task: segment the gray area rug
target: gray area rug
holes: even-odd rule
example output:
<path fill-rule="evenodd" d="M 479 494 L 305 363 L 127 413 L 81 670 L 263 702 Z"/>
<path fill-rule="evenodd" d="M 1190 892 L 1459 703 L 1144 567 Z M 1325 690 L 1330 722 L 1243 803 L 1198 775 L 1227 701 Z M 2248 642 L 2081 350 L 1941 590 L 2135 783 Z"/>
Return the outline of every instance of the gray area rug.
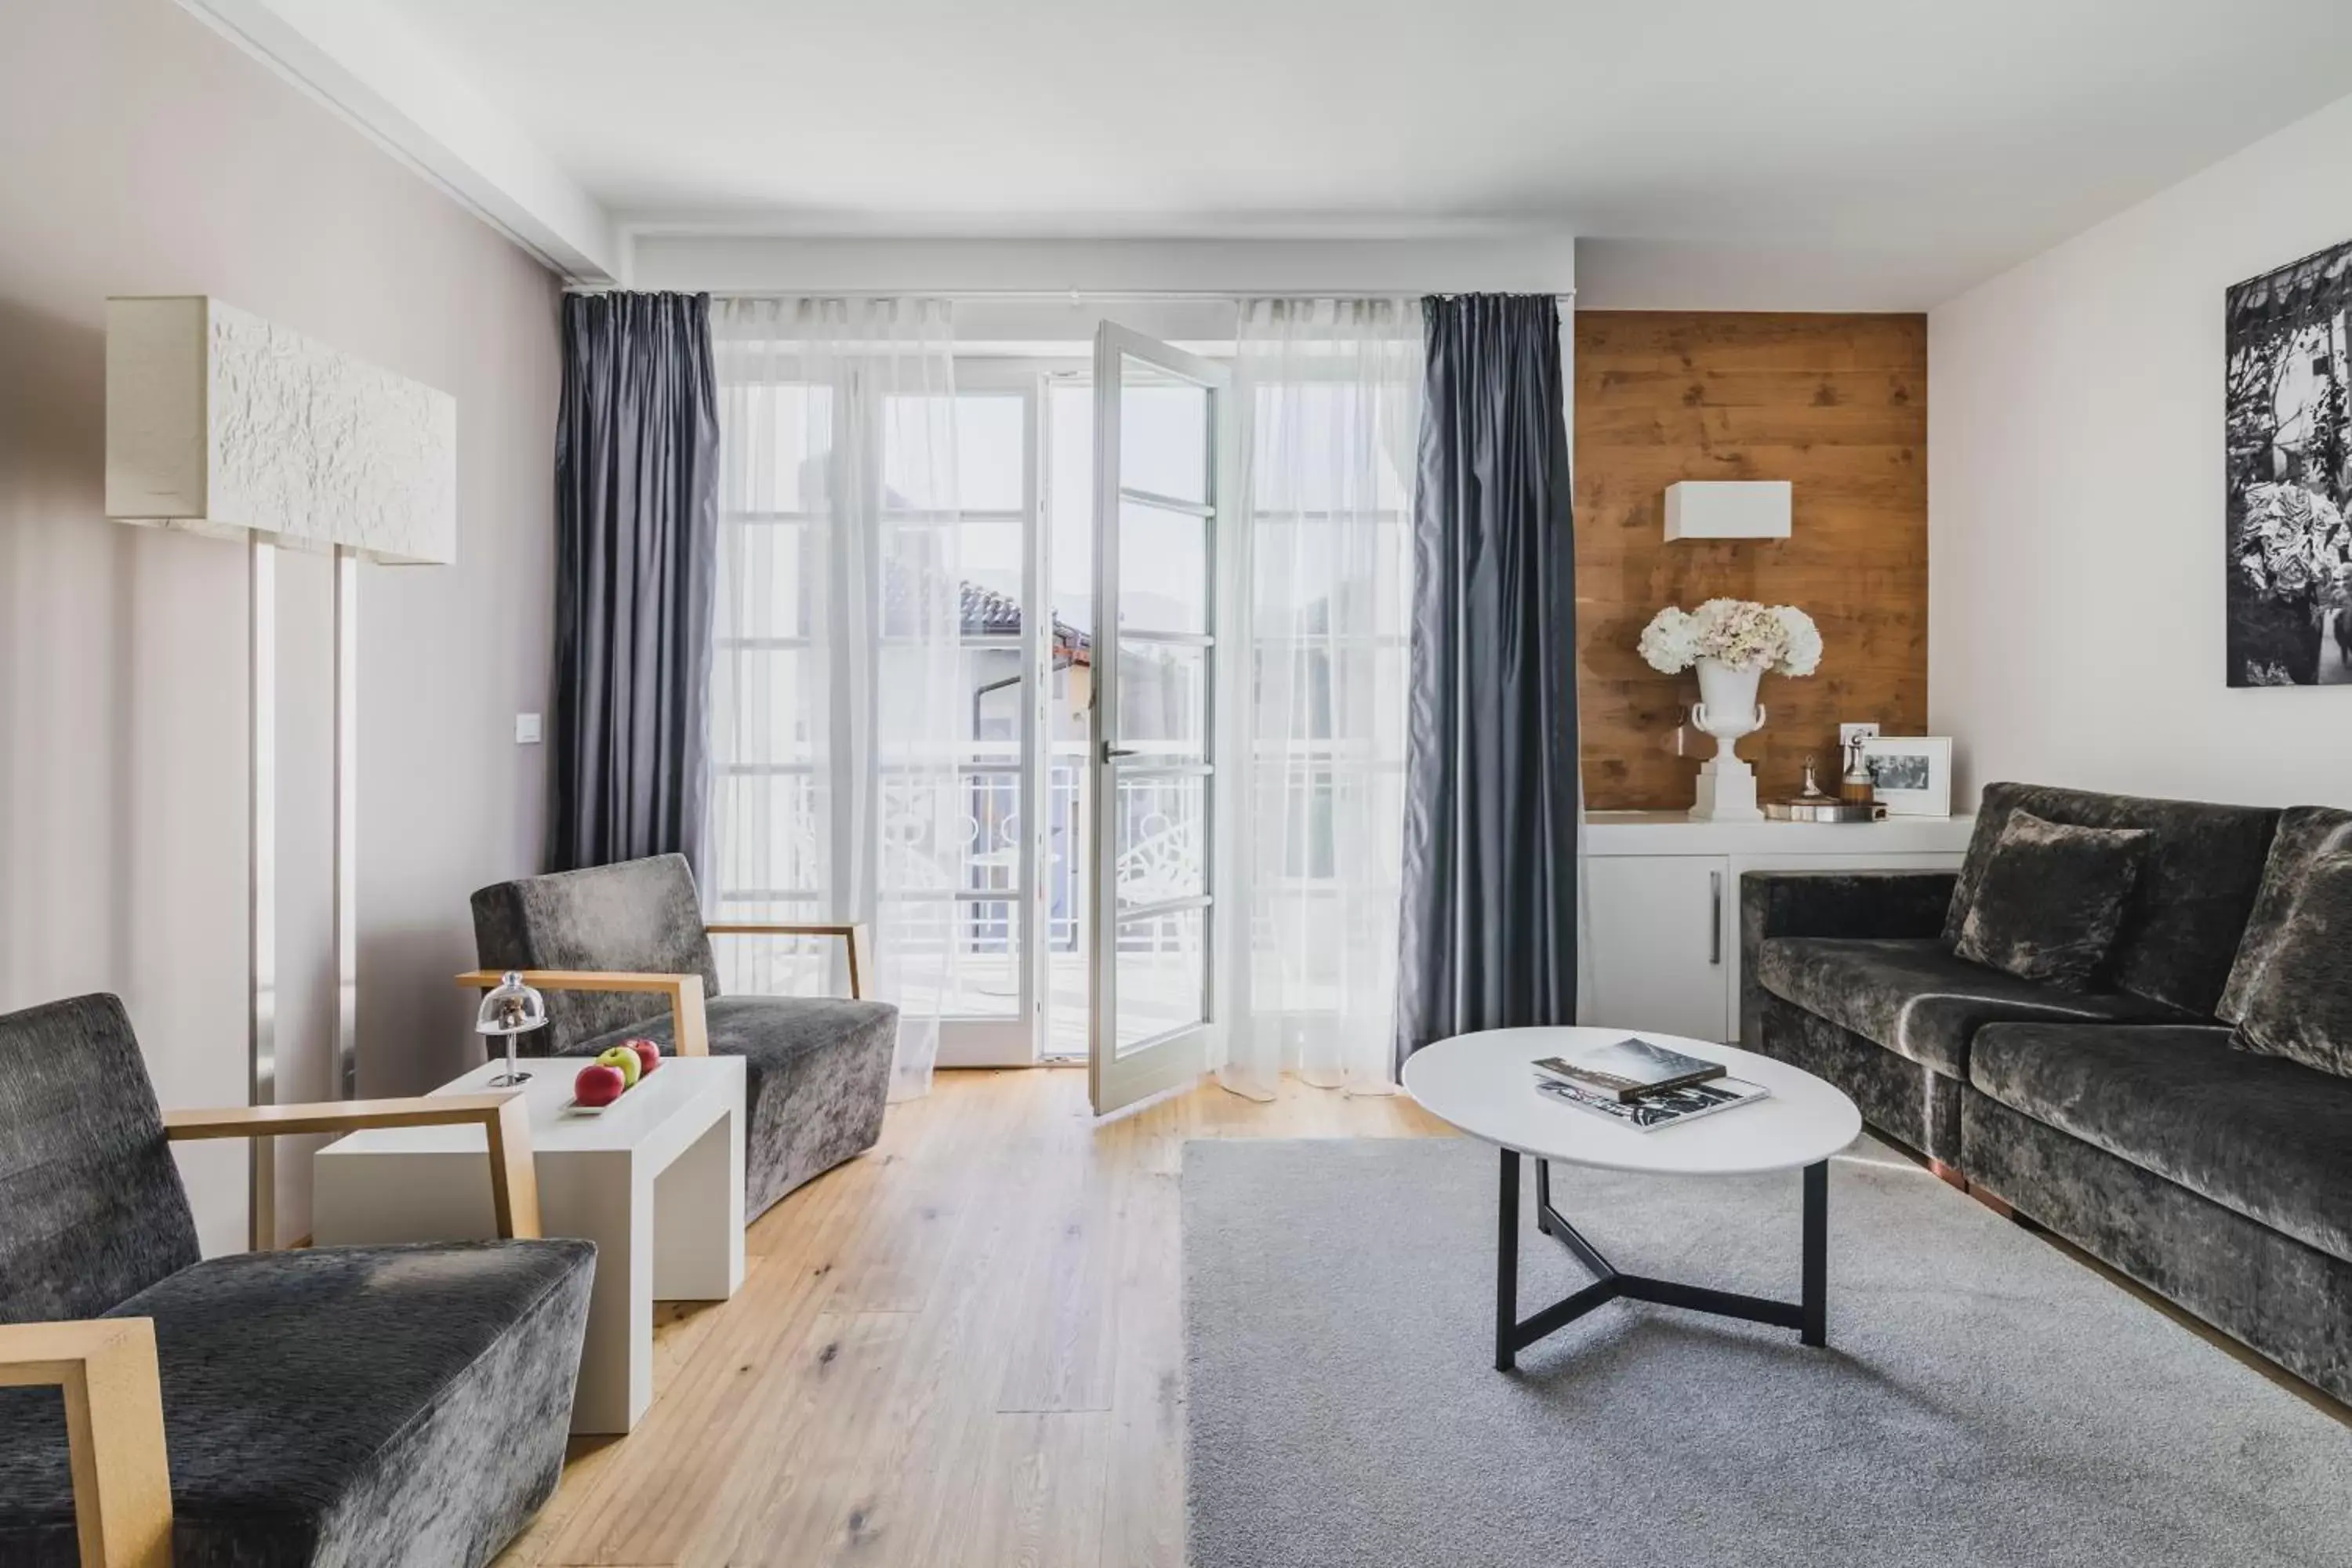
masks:
<path fill-rule="evenodd" d="M 1491 1369 L 1496 1152 L 1468 1140 L 1232 1141 L 1187 1144 L 1182 1194 L 1192 1568 L 1877 1568 L 2115 1564 L 2216 1568 L 2352 1563 L 2352 1432 L 2032 1236 L 1868 1142 L 1832 1165 L 1827 1350 L 1805 1350 L 1790 1332 L 1635 1303 L 1614 1302 L 1522 1353 L 1515 1375 Z M 1622 1269 L 1794 1299 L 1799 1247 L 1798 1177 L 1658 1180 L 1555 1167 L 1555 1203 Z M 1585 1281 L 1560 1245 L 1523 1231 L 1521 1317 Z"/>

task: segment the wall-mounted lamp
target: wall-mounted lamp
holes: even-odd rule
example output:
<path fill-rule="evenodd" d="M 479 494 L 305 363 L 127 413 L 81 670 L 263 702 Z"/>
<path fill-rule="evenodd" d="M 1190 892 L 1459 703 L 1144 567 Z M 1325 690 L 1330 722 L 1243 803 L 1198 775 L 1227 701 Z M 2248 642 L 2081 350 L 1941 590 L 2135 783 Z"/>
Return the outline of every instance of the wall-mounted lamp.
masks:
<path fill-rule="evenodd" d="M 1692 539 L 1774 539 L 1790 537 L 1791 531 L 1792 483 L 1769 480 L 1719 481 L 1681 481 L 1666 487 L 1664 539 L 1669 542 Z"/>

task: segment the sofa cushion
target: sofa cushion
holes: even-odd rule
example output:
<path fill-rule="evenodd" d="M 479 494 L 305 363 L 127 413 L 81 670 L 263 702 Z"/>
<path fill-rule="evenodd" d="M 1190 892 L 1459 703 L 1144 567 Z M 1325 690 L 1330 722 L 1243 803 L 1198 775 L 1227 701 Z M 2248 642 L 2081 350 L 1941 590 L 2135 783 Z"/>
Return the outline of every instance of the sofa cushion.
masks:
<path fill-rule="evenodd" d="M 2279 812 L 2272 809 L 2140 798 L 2017 784 L 1994 784 L 1983 792 L 1976 826 L 1944 929 L 1947 944 L 1957 944 L 1990 857 L 2012 810 L 2023 809 L 2050 822 L 2091 827 L 2147 829 L 2152 836 L 2140 879 L 2109 965 L 2111 984 L 2203 1018 L 2213 1015 L 2255 899 Z"/>
<path fill-rule="evenodd" d="M 2315 861 L 2352 851 L 2352 811 L 2305 806 L 2287 809 L 2282 816 L 2254 908 L 2217 1014 L 2224 1022 L 2240 1023 L 2253 994 L 2264 986 L 2274 957 L 2294 934 L 2294 909 Z"/>
<path fill-rule="evenodd" d="M 754 1217 L 800 1184 L 873 1145 L 879 1136 L 897 1040 L 898 1009 L 891 1005 L 865 1001 L 737 995 L 714 1000 L 707 1010 L 710 1054 L 740 1057 L 746 1061 L 746 1215 Z M 592 1055 L 633 1035 L 654 1039 L 667 1051 L 673 1046 L 671 1019 L 665 1010 L 581 1044 L 570 1055 Z"/>
<path fill-rule="evenodd" d="M 1969 1040 L 1979 1026 L 1998 1020 L 2181 1021 L 2182 1015 L 2154 1001 L 2123 993 L 2072 992 L 2026 980 L 1958 958 L 1938 941 L 1783 938 L 1765 941 L 1759 952 L 1759 980 L 1766 989 L 1872 1041 L 1953 1079 L 1967 1079 Z"/>
<path fill-rule="evenodd" d="M 2319 857 L 2309 863 L 2292 909 L 2279 934 L 2269 943 L 2257 977 L 2243 994 L 2237 1025 L 2237 1042 L 2249 1051 L 2284 1058 L 2328 1073 L 2352 1077 L 2352 849 Z"/>
<path fill-rule="evenodd" d="M 1956 947 L 1958 956 L 2028 980 L 2045 982 L 2075 991 L 2089 989 L 2110 956 L 2132 891 L 2137 884 L 2149 836 L 2145 830 L 2094 828 L 2051 823 L 2021 809 L 2011 812 L 1980 879 Z"/>
<path fill-rule="evenodd" d="M 1979 1092 L 2330 1255 L 2352 1262 L 2352 1081 L 2279 1058 L 2256 1056 L 2232 1048 L 2231 1031 L 2221 1026 L 2098 1026 L 2000 1024 L 1981 1030 L 1971 1054 L 1970 1081 Z"/>
<path fill-rule="evenodd" d="M 175 1568 L 426 1563 L 466 1568 L 488 1562 L 551 1493 L 562 1464 L 595 1249 L 587 1241 L 553 1240 L 239 1254 L 201 1262 L 150 1287 L 110 1313 L 155 1321 L 174 1513 Z M 68 1450 L 61 1405 L 55 1389 L 0 1389 L 0 1563 L 68 1568 L 76 1562 Z"/>
<path fill-rule="evenodd" d="M 683 856 L 670 854 L 600 867 L 523 879 L 483 888 L 471 896 L 478 962 L 483 968 L 583 970 L 700 974 L 707 999 L 719 994 L 719 976 L 690 868 Z M 529 1045 L 532 1054 L 572 1054 L 582 1041 L 614 1031 L 648 1010 L 644 993 L 549 991 L 546 995 L 549 1022 L 545 1039 Z"/>

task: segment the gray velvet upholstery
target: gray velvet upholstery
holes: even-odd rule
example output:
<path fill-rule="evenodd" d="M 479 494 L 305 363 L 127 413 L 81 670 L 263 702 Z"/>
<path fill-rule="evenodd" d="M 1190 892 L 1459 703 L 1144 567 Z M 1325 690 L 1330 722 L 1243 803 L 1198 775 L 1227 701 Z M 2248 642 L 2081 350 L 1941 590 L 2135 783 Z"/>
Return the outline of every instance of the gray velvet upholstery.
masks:
<path fill-rule="evenodd" d="M 707 998 L 720 994 L 716 964 L 689 866 L 683 856 L 673 854 L 494 884 L 474 892 L 471 900 L 479 965 L 499 970 L 531 968 L 700 974 Z M 550 990 L 546 994 L 549 1022 L 541 1036 L 521 1047 L 527 1055 L 574 1055 L 586 1041 L 619 1031 L 652 1012 L 646 994 Z"/>
<path fill-rule="evenodd" d="M 127 1297 L 198 1261 L 196 1230 L 127 1015 L 114 995 L 94 994 L 37 1006 L 0 1017 L 0 1322 L 54 1321 L 96 1317 Z"/>
<path fill-rule="evenodd" d="M 1954 950 L 1959 957 L 2026 980 L 2081 992 L 2091 990 L 2110 958 L 2141 868 L 2149 836 L 2143 829 L 2095 828 L 2050 823 L 2022 809 L 2012 810 L 1978 886 Z"/>
<path fill-rule="evenodd" d="M 2294 911 L 2308 868 L 2319 858 L 2352 851 L 2352 811 L 2300 805 L 2282 813 L 2252 912 L 2217 1014 L 2224 1022 L 2237 1023 L 2242 1016 L 2252 992 L 2264 984 L 2265 973 L 2277 950 L 2292 937 Z"/>
<path fill-rule="evenodd" d="M 11 1319 L 116 1314 L 155 1322 L 174 1516 L 176 1568 L 237 1568 L 425 1563 L 476 1568 L 497 1554 L 553 1491 L 562 1462 L 595 1253 L 586 1241 L 544 1240 L 249 1254 L 197 1261 L 188 1212 L 130 1025 L 116 999 L 96 995 L 0 1016 L 1 1257 Z M 0 1389 L 0 1565 L 65 1568 L 77 1561 L 66 1430 L 55 1389 Z M 89 1145 L 79 1152 L 58 1132 L 68 1104 Z M 39 1272 L 80 1265 L 89 1272 L 77 1286 Z"/>
<path fill-rule="evenodd" d="M 486 968 L 698 973 L 705 980 L 711 1053 L 743 1058 L 747 1075 L 746 1214 L 754 1217 L 804 1182 L 873 1146 L 879 1137 L 896 1041 L 898 1010 L 887 1004 L 814 998 L 721 997 L 691 871 L 682 856 L 668 855 L 495 885 L 472 895 L 479 963 Z M 633 1035 L 673 1044 L 667 1008 L 644 993 L 548 992 L 550 1026 L 523 1047 L 527 1055 L 588 1056 Z"/>
<path fill-rule="evenodd" d="M 1956 1079 L 1967 1079 L 1969 1044 L 1979 1027 L 1999 1020 L 2182 1021 L 2178 1011 L 2131 994 L 2068 991 L 1970 963 L 1932 940 L 1773 938 L 1761 943 L 1759 979 L 1765 989 L 1886 1048 Z"/>
<path fill-rule="evenodd" d="M 1972 839 L 1943 931 L 1948 945 L 1958 942 L 1993 851 L 2013 810 L 2023 809 L 2049 822 L 2092 827 L 2145 829 L 2152 837 L 2133 902 L 2117 939 L 2109 972 L 2114 985 L 2190 1014 L 2210 1017 L 2221 997 L 2255 898 L 2279 813 L 2272 809 L 2141 798 L 2016 784 L 1993 784 L 1984 791 Z"/>
<path fill-rule="evenodd" d="M 2352 1265 L 1970 1089 L 1964 1095 L 1963 1133 L 1972 1181 L 2034 1220 L 2338 1398 L 2352 1399 Z"/>
<path fill-rule="evenodd" d="M 2231 1030 L 2220 1027 L 1995 1026 L 1981 1031 L 1972 1055 L 1971 1083 L 1979 1091 L 2017 1110 L 2347 1262 L 2352 1262 L 2352 1081 L 2278 1058 L 2254 1057 L 2232 1048 Z"/>
<path fill-rule="evenodd" d="M 892 1007 L 863 1001 L 729 996 L 709 1004 L 708 1022 L 711 1054 L 741 1057 L 746 1064 L 746 1215 L 754 1216 L 807 1181 L 874 1146 L 880 1135 L 895 1049 L 897 1014 Z M 673 1045 L 671 1019 L 666 1011 L 586 1043 L 573 1055 L 591 1055 L 632 1035 L 653 1038 L 667 1050 Z"/>
<path fill-rule="evenodd" d="M 1919 1152 L 1951 1162 L 1958 1157 L 1960 1085 L 1773 994 L 1760 984 L 1762 944 L 1780 937 L 1934 939 L 1942 929 L 1957 879 L 1954 873 L 1931 871 L 1841 872 L 1746 872 L 1739 887 L 1741 963 L 1739 1038 L 1746 1047 L 1790 1062 L 1836 1084 L 1853 1098 L 1872 1127 Z"/>

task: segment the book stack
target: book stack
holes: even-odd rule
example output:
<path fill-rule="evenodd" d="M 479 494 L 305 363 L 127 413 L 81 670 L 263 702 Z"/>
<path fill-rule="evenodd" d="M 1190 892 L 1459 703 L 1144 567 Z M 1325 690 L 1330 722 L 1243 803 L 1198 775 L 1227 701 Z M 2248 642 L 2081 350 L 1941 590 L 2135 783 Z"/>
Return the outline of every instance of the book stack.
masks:
<path fill-rule="evenodd" d="M 1560 1102 L 1645 1133 L 1769 1097 L 1766 1087 L 1727 1076 L 1726 1067 L 1633 1037 L 1535 1061 L 1538 1091 Z"/>

